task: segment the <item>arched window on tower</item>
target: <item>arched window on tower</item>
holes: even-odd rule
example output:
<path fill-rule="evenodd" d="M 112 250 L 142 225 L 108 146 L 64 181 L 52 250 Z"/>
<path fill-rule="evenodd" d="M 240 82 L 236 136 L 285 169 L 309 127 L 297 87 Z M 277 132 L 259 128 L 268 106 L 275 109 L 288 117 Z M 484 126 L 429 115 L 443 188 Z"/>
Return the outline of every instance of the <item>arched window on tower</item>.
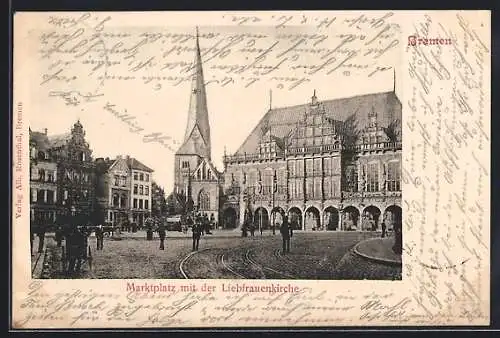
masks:
<path fill-rule="evenodd" d="M 201 190 L 198 196 L 198 202 L 199 210 L 210 210 L 210 196 L 207 191 Z"/>

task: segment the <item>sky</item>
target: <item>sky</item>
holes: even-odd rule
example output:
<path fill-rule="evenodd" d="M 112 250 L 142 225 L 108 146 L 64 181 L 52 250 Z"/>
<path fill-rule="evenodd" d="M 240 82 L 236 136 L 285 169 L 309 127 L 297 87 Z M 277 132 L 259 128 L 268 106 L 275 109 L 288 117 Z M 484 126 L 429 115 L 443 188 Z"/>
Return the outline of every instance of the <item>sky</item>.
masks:
<path fill-rule="evenodd" d="M 175 86 L 165 82 L 155 88 L 154 82 L 146 84 L 142 81 L 106 81 L 102 85 L 85 69 L 74 66 L 67 71 L 79 72 L 80 87 L 74 87 L 82 92 L 97 92 L 101 95 L 91 102 L 75 106 L 66 105 L 64 100 L 56 96 L 55 91 L 70 88 L 55 80 L 41 86 L 37 79 L 48 73 L 48 61 L 33 56 L 29 68 L 22 70 L 35 79 L 24 84 L 24 93 L 29 100 L 28 123 L 32 130 L 43 131 L 47 127 L 49 135 L 69 132 L 73 124 L 79 119 L 83 126 L 94 157 L 106 157 L 113 158 L 119 155 L 131 155 L 154 170 L 153 178 L 169 193 L 173 186 L 173 166 L 174 152 L 158 143 L 143 143 L 143 135 L 150 133 L 162 133 L 176 141 L 170 146 L 175 150 L 180 146 L 185 132 L 191 85 L 188 81 Z M 273 81 L 262 81 L 247 88 L 242 81 L 224 87 L 208 83 L 206 87 L 212 143 L 212 161 L 219 170 L 223 170 L 222 157 L 226 148 L 228 154 L 235 152 L 270 107 L 270 91 L 272 90 L 272 108 L 308 103 L 315 89 L 319 101 L 392 90 L 394 85 L 394 74 L 391 70 L 378 73 L 371 77 L 353 72 L 349 77 L 340 71 L 329 75 L 322 73 L 310 77 L 310 81 L 291 90 L 280 88 Z M 135 116 L 134 122 L 144 128 L 142 134 L 129 131 L 131 127 L 103 108 L 107 103 L 112 104 L 114 109 Z M 383 66 L 395 67 L 396 79 L 403 78 L 399 59 L 400 49 L 396 48 L 378 61 Z M 241 31 L 240 27 L 227 25 L 219 27 L 200 26 L 200 33 L 215 32 L 223 35 Z M 221 71 L 212 67 L 213 60 L 204 65 L 205 82 L 222 77 Z M 158 55 L 164 52 L 164 47 L 152 45 L 142 51 L 142 56 Z M 187 34 L 194 34 L 193 25 L 161 28 Z M 178 55 L 176 59 L 190 63 L 194 58 L 194 52 L 189 51 Z M 238 62 L 244 55 L 233 52 L 224 63 Z M 213 44 L 213 40 L 201 38 L 200 43 L 202 50 Z M 37 39 L 27 40 L 27 48 L 37 49 Z M 290 76 L 297 75 L 297 71 L 282 68 L 281 73 Z M 273 32 L 274 28 L 253 28 L 252 32 Z M 399 95 L 401 84 L 396 81 L 396 94 Z M 194 40 L 185 42 L 186 46 L 194 47 Z M 128 30 L 140 32 L 140 28 L 132 27 Z M 284 43 L 281 50 L 288 47 Z M 318 61 L 310 60 L 311 64 Z"/>

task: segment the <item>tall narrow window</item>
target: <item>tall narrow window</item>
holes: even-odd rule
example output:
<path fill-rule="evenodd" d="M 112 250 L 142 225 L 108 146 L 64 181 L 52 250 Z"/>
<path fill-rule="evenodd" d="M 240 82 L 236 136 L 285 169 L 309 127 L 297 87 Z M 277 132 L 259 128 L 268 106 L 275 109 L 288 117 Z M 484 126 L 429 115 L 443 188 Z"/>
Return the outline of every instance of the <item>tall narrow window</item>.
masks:
<path fill-rule="evenodd" d="M 390 191 L 400 191 L 401 189 L 401 168 L 400 163 L 399 161 L 395 161 L 393 162 L 389 162 L 387 166 L 387 190 Z"/>
<path fill-rule="evenodd" d="M 201 190 L 198 197 L 198 205 L 200 210 L 210 210 L 210 196 L 207 191 Z"/>
<path fill-rule="evenodd" d="M 369 163 L 367 167 L 367 184 L 366 188 L 368 192 L 374 192 L 379 190 L 379 172 L 378 163 Z"/>

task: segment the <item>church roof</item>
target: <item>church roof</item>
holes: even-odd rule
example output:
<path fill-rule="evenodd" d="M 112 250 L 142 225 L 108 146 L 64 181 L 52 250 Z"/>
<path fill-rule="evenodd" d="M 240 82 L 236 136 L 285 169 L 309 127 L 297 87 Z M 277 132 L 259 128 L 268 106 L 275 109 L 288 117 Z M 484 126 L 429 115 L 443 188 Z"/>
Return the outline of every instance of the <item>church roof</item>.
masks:
<path fill-rule="evenodd" d="M 402 115 L 401 104 L 395 93 L 389 92 L 362 95 L 345 98 L 322 101 L 320 103 L 325 108 L 327 116 L 335 120 L 344 121 L 351 115 L 355 113 L 358 125 L 358 129 L 362 129 L 368 125 L 368 114 L 373 111 L 377 112 L 378 123 L 385 126 L 395 119 L 401 120 Z M 236 154 L 241 155 L 245 153 L 251 154 L 256 152 L 264 130 L 271 130 L 273 136 L 282 139 L 290 135 L 291 131 L 304 119 L 306 111 L 310 108 L 310 103 L 306 104 L 270 109 L 259 122 L 236 152 Z"/>

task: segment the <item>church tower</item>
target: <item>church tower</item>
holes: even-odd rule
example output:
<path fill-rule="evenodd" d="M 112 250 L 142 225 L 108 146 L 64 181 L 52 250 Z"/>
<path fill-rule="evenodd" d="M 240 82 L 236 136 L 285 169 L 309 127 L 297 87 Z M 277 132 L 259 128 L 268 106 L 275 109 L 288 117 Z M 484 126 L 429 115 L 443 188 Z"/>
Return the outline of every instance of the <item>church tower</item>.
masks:
<path fill-rule="evenodd" d="M 174 188 L 174 192 L 178 194 L 187 195 L 190 189 L 190 181 L 189 177 L 200 164 L 204 160 L 210 161 L 211 157 L 211 151 L 210 128 L 208 113 L 206 93 L 199 42 L 198 29 L 196 29 L 196 49 L 194 63 L 192 69 L 192 84 L 191 88 L 187 124 L 183 143 L 175 155 L 175 166 L 174 173 L 175 177 Z"/>

